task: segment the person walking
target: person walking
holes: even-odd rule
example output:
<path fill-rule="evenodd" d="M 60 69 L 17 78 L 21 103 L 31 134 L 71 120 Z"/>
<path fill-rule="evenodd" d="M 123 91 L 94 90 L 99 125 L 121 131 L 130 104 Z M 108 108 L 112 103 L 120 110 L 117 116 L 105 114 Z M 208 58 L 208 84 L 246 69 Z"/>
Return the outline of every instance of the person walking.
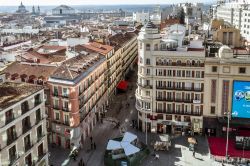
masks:
<path fill-rule="evenodd" d="M 93 143 L 91 141 L 91 151 L 93 148 Z"/>
<path fill-rule="evenodd" d="M 91 135 L 90 138 L 91 143 L 92 143 L 93 137 Z"/>

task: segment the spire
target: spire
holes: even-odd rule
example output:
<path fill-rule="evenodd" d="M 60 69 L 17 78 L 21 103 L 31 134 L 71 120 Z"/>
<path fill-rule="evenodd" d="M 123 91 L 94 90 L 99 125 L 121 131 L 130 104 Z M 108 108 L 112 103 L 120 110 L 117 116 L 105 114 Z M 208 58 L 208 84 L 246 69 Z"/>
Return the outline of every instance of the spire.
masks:
<path fill-rule="evenodd" d="M 21 6 L 23 6 L 22 0 L 21 2 Z"/>
<path fill-rule="evenodd" d="M 32 13 L 35 14 L 35 9 L 34 4 L 32 8 Z"/>

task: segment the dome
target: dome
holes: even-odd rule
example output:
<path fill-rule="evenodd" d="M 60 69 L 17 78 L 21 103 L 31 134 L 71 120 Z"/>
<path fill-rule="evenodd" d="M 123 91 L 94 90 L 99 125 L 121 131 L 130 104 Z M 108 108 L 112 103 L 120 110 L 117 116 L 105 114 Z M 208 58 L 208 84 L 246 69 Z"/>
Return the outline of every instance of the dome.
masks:
<path fill-rule="evenodd" d="M 219 49 L 218 54 L 219 58 L 225 59 L 229 58 L 233 58 L 233 50 L 229 47 L 225 45 L 224 45 Z"/>

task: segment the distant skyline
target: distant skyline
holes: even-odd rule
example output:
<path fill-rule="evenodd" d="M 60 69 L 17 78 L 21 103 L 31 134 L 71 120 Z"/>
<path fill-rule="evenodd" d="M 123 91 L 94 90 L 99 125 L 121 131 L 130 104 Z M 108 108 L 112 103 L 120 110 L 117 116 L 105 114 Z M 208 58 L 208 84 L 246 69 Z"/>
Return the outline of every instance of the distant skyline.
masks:
<path fill-rule="evenodd" d="M 38 0 L 22 0 L 23 4 L 26 6 L 34 6 L 32 5 L 38 6 L 36 5 L 45 6 L 50 6 L 50 5 L 54 6 L 63 4 L 66 5 L 117 5 L 122 4 L 120 5 L 131 4 L 173 4 L 173 2 L 174 1 L 168 0 L 123 0 Z M 19 6 L 21 2 L 21 0 L 0 0 L 0 6 Z M 188 2 L 193 3 L 197 2 L 204 3 L 211 3 L 217 1 L 215 0 L 175 0 L 174 2 L 177 3 L 183 3 Z"/>

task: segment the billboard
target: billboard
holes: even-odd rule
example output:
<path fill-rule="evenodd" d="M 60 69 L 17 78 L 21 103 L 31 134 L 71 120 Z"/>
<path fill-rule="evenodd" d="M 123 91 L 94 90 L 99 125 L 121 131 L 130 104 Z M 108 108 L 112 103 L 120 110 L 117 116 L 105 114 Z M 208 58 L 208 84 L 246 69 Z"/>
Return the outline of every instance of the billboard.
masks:
<path fill-rule="evenodd" d="M 232 106 L 232 117 L 235 118 L 250 118 L 250 82 L 246 81 L 234 81 L 233 84 L 233 89 Z"/>

